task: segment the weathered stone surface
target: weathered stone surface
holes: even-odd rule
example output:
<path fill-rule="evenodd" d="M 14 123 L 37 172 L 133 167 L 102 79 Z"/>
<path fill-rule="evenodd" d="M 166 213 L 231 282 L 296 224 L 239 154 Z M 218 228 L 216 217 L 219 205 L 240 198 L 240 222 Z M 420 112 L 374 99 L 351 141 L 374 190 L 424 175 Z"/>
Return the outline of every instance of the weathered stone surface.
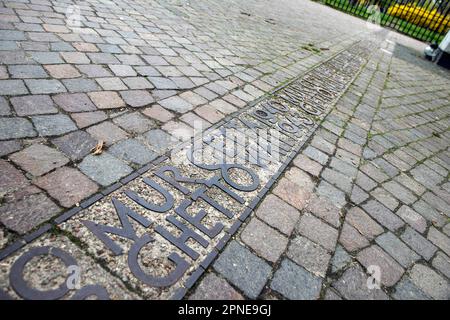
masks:
<path fill-rule="evenodd" d="M 261 219 L 273 227 L 279 230 L 283 233 L 287 235 L 291 234 L 300 215 L 299 211 L 282 200 L 276 196 L 271 194 L 265 198 L 256 211 L 256 215 Z"/>
<path fill-rule="evenodd" d="M 301 187 L 295 183 L 283 177 L 278 183 L 273 192 L 276 195 L 294 207 L 300 210 L 306 206 L 307 202 L 310 197 L 310 192 Z"/>
<path fill-rule="evenodd" d="M 211 126 L 211 123 L 192 112 L 189 112 L 184 114 L 179 118 L 185 123 L 193 127 L 200 132 Z"/>
<path fill-rule="evenodd" d="M 435 245 L 445 252 L 448 255 L 450 255 L 450 238 L 449 238 L 435 228 L 434 227 L 430 227 L 427 237 L 429 241 L 430 241 Z"/>
<path fill-rule="evenodd" d="M 287 256 L 299 265 L 303 267 L 310 272 L 316 276 L 325 277 L 326 272 L 331 256 L 325 249 L 304 237 L 298 236 L 292 240 L 290 244 L 287 252 Z"/>
<path fill-rule="evenodd" d="M 0 80 L 0 95 L 21 95 L 26 94 L 29 92 L 28 91 L 24 84 L 22 80 Z M 34 93 L 50 93 L 48 92 L 33 92 L 34 86 L 29 89 Z"/>
<path fill-rule="evenodd" d="M 370 240 L 384 232 L 383 228 L 367 215 L 364 211 L 357 207 L 352 207 L 347 213 L 346 217 L 346 221 L 350 224 L 363 235 Z"/>
<path fill-rule="evenodd" d="M 414 194 L 407 189 L 402 186 L 398 183 L 394 181 L 390 181 L 383 184 L 383 187 L 387 190 L 398 199 L 401 201 L 406 204 L 411 204 L 417 200 L 417 197 L 413 195 Z"/>
<path fill-rule="evenodd" d="M 295 167 L 293 167 L 288 171 L 286 172 L 285 177 L 298 185 L 306 190 L 311 191 L 314 189 L 315 184 L 307 173 Z"/>
<path fill-rule="evenodd" d="M 63 93 L 65 94 L 60 94 L 53 96 L 53 99 L 57 105 L 58 105 L 64 110 L 68 112 L 74 112 L 95 111 L 96 107 L 85 93 Z"/>
<path fill-rule="evenodd" d="M 12 65 L 8 67 L 8 69 L 13 78 L 46 78 L 47 74 L 44 69 L 40 66 L 36 65 Z"/>
<path fill-rule="evenodd" d="M 300 154 L 293 161 L 294 165 L 307 172 L 308 172 L 314 176 L 319 176 L 319 174 L 322 168 L 322 166 L 318 163 L 305 156 L 304 154 Z"/>
<path fill-rule="evenodd" d="M 127 162 L 131 162 L 142 165 L 147 163 L 151 161 L 156 158 L 157 154 L 146 147 L 135 139 L 128 139 L 119 142 L 115 144 L 109 148 L 109 152 L 118 158 L 123 160 Z"/>
<path fill-rule="evenodd" d="M 159 103 L 163 108 L 171 110 L 180 113 L 184 113 L 189 111 L 193 109 L 194 106 L 185 100 L 177 96 L 173 96 L 160 101 L 159 102 Z"/>
<path fill-rule="evenodd" d="M 32 94 L 51 94 L 58 93 L 67 92 L 67 90 L 61 82 L 57 80 L 52 79 L 48 80 L 42 79 L 36 80 L 38 79 L 28 79 L 26 80 L 25 81 L 27 86 Z M 21 93 L 21 94 L 25 94 L 28 92 L 26 91 L 22 92 Z"/>
<path fill-rule="evenodd" d="M 8 203 L 0 207 L 0 222 L 8 228 L 22 234 L 26 233 L 35 227 L 56 215 L 60 212 L 59 207 L 51 201 L 48 197 L 41 193 L 39 194 L 33 194 L 26 197 L 19 201 L 11 203 Z"/>
<path fill-rule="evenodd" d="M 37 134 L 29 120 L 23 118 L 19 118 L 15 117 L 16 118 L 0 118 L 0 139 L 4 140 L 31 137 L 35 137 Z"/>
<path fill-rule="evenodd" d="M 369 215 L 391 231 L 394 231 L 403 226 L 404 222 L 394 214 L 387 208 L 377 201 L 372 200 L 363 205 L 363 208 Z"/>
<path fill-rule="evenodd" d="M 178 140 L 174 137 L 170 135 L 162 130 L 158 129 L 154 129 L 149 131 L 143 135 L 143 139 L 146 144 L 149 145 L 150 148 L 158 153 L 162 153 L 170 147 L 174 145 Z"/>
<path fill-rule="evenodd" d="M 242 295 L 235 290 L 232 286 L 227 283 L 227 281 L 219 277 L 212 273 L 208 273 L 202 280 L 198 286 L 195 291 L 189 298 L 191 300 L 243 300 Z"/>
<path fill-rule="evenodd" d="M 425 219 L 419 214 L 409 207 L 405 205 L 404 205 L 395 213 L 399 216 L 407 223 L 419 232 L 422 233 L 426 230 L 427 224 Z"/>
<path fill-rule="evenodd" d="M 296 229 L 301 234 L 305 236 L 311 240 L 321 245 L 330 251 L 334 251 L 336 244 L 338 236 L 338 231 L 310 214 L 307 213 L 302 216 L 298 225 Z"/>
<path fill-rule="evenodd" d="M 17 140 L 11 140 L 9 141 L 0 141 L 0 157 L 7 155 L 14 152 L 18 151 L 22 148 L 22 144 Z"/>
<path fill-rule="evenodd" d="M 204 105 L 200 107 L 199 107 L 194 110 L 195 113 L 207 121 L 211 123 L 215 123 L 219 121 L 224 118 L 224 115 L 221 113 L 215 108 L 209 105 Z"/>
<path fill-rule="evenodd" d="M 131 133 L 143 133 L 149 130 L 155 126 L 155 122 L 146 118 L 138 112 L 132 112 L 134 113 L 129 113 L 118 117 L 113 120 L 114 123 L 118 125 L 123 129 Z"/>
<path fill-rule="evenodd" d="M 88 94 L 90 98 L 97 107 L 97 108 L 102 109 L 109 109 L 120 108 L 125 106 L 125 104 L 121 97 L 115 92 L 109 91 L 100 91 L 98 92 L 92 92 L 88 93 Z"/>
<path fill-rule="evenodd" d="M 7 100 L 5 98 L 1 97 L 0 98 L 0 116 L 6 116 L 11 115 L 11 109 L 9 105 Z"/>
<path fill-rule="evenodd" d="M 420 257 L 415 252 L 410 249 L 400 240 L 396 236 L 390 232 L 385 233 L 376 238 L 376 242 L 380 247 L 394 258 L 398 262 L 404 267 L 407 268 L 417 261 Z"/>
<path fill-rule="evenodd" d="M 401 239 L 425 259 L 428 260 L 432 257 L 437 250 L 436 246 L 435 246 L 429 241 L 410 227 L 407 227 L 404 232 L 401 236 Z"/>
<path fill-rule="evenodd" d="M 351 300 L 387 300 L 390 298 L 380 289 L 369 289 L 367 285 L 368 281 L 368 277 L 363 272 L 360 267 L 356 266 L 347 269 L 339 280 L 335 281 L 332 285 L 344 298 Z"/>
<path fill-rule="evenodd" d="M 92 138 L 89 134 L 83 131 L 77 131 L 55 139 L 53 139 L 52 142 L 61 151 L 66 155 L 73 160 L 79 160 L 88 154 L 96 145 L 96 140 Z"/>
<path fill-rule="evenodd" d="M 450 297 L 450 287 L 449 282 L 430 268 L 421 264 L 416 264 L 410 272 L 410 277 L 412 282 L 424 292 L 428 295 L 435 299 L 442 300 L 448 300 Z"/>
<path fill-rule="evenodd" d="M 214 268 L 233 284 L 242 290 L 249 298 L 254 299 L 258 297 L 269 277 L 271 269 L 269 265 L 241 245 L 235 241 L 232 241 L 218 258 L 214 264 Z"/>
<path fill-rule="evenodd" d="M 57 65 L 46 65 L 45 67 L 47 71 L 48 71 L 51 77 L 59 79 L 68 78 L 76 78 L 81 76 L 81 75 L 76 68 L 69 64 L 59 64 Z"/>
<path fill-rule="evenodd" d="M 0 159 L 0 173 L 1 171 L 0 180 L 0 195 L 4 195 L 15 191 L 20 189 L 28 185 L 29 183 L 25 176 L 17 169 L 11 164 L 4 160 Z"/>
<path fill-rule="evenodd" d="M 384 189 L 380 187 L 372 191 L 370 194 L 381 203 L 386 207 L 392 211 L 396 209 L 398 207 L 399 203 L 391 194 Z"/>
<path fill-rule="evenodd" d="M 137 108 L 144 107 L 154 102 L 155 101 L 151 94 L 145 90 L 129 90 L 127 91 L 121 91 L 120 93 L 122 98 L 125 102 L 128 105 L 132 107 Z"/>
<path fill-rule="evenodd" d="M 192 91 L 188 91 L 181 94 L 180 93 L 180 98 L 181 98 L 189 103 L 194 106 L 196 106 L 207 103 L 208 101 L 200 95 Z"/>
<path fill-rule="evenodd" d="M 436 255 L 432 262 L 433 267 L 440 271 L 443 274 L 448 278 L 450 279 L 450 258 L 446 255 L 443 253 L 439 251 Z"/>
<path fill-rule="evenodd" d="M 172 113 L 163 108 L 159 105 L 154 105 L 148 108 L 147 108 L 142 111 L 145 115 L 154 119 L 162 122 L 166 122 L 172 119 L 174 116 Z"/>
<path fill-rule="evenodd" d="M 372 246 L 363 250 L 357 255 L 357 259 L 365 268 L 369 268 L 371 266 L 376 266 L 380 268 L 381 276 L 380 280 L 383 285 L 389 286 L 393 286 L 400 279 L 404 272 L 404 269 L 393 259 L 376 245 L 372 245 Z"/>
<path fill-rule="evenodd" d="M 281 264 L 280 268 L 275 272 L 274 277 L 270 285 L 272 289 L 280 293 L 288 299 L 297 300 L 309 300 L 318 299 L 320 293 L 322 280 L 320 278 L 313 275 L 301 267 L 297 265 L 288 259 L 284 259 Z"/>
<path fill-rule="evenodd" d="M 395 287 L 395 291 L 392 295 L 394 299 L 399 300 L 429 300 L 430 298 L 429 296 L 425 294 L 422 290 L 412 283 L 410 279 L 406 277 L 404 277 Z"/>
<path fill-rule="evenodd" d="M 34 125 L 41 136 L 54 136 L 59 135 L 76 130 L 78 130 L 74 122 L 68 116 L 61 114 L 51 115 L 33 116 L 32 119 Z"/>
<path fill-rule="evenodd" d="M 132 169 L 124 163 L 111 155 L 106 153 L 102 153 L 101 155 L 97 156 L 90 155 L 84 158 L 84 160 L 79 164 L 79 168 L 82 172 L 93 180 L 104 186 L 107 186 L 115 182 L 121 178 L 131 173 Z"/>
<path fill-rule="evenodd" d="M 317 195 L 313 194 L 310 199 L 308 204 L 306 208 L 307 211 L 324 220 L 333 226 L 337 228 L 340 224 L 340 209 L 335 206 L 331 201 L 325 198 L 316 196 Z"/>
<path fill-rule="evenodd" d="M 349 224 L 345 222 L 344 223 L 341 232 L 340 236 L 339 241 L 347 250 L 351 252 L 368 246 L 369 245 L 369 241 L 363 236 L 353 227 Z"/>
<path fill-rule="evenodd" d="M 241 233 L 240 237 L 244 243 L 255 251 L 260 256 L 271 262 L 276 262 L 287 247 L 288 239 L 278 232 L 256 218 L 253 218 Z"/>
<path fill-rule="evenodd" d="M 330 168 L 325 168 L 321 174 L 321 178 L 324 179 L 338 188 L 348 194 L 351 192 L 352 188 L 352 181 L 350 177 L 334 170 L 328 169 Z"/>
<path fill-rule="evenodd" d="M 339 208 L 342 208 L 346 203 L 345 193 L 335 187 L 329 183 L 323 180 L 319 183 L 319 184 L 316 191 L 318 195 L 326 198 L 332 202 Z"/>
<path fill-rule="evenodd" d="M 41 114 L 48 114 L 57 113 L 58 111 L 54 106 L 53 102 L 50 97 L 51 96 L 45 95 L 28 95 L 26 96 L 14 97 L 10 99 L 12 105 L 13 105 L 14 109 L 19 116 L 25 116 Z"/>
<path fill-rule="evenodd" d="M 54 198 L 58 200 L 61 205 L 65 207 L 70 207 L 78 203 L 82 200 L 95 193 L 98 189 L 97 185 L 76 169 L 66 167 L 62 167 L 36 180 L 36 185 L 45 190 Z"/>
<path fill-rule="evenodd" d="M 178 139 L 185 141 L 189 140 L 194 134 L 194 129 L 182 122 L 171 120 L 163 125 L 161 128 L 166 131 L 173 136 Z"/>
<path fill-rule="evenodd" d="M 104 141 L 107 145 L 111 145 L 117 142 L 127 138 L 127 133 L 114 124 L 110 122 L 103 122 L 103 123 L 90 127 L 86 131 L 98 140 Z"/>
<path fill-rule="evenodd" d="M 351 257 L 345 250 L 342 246 L 338 245 L 331 261 L 332 272 L 336 272 L 344 268 L 352 259 Z"/>
<path fill-rule="evenodd" d="M 326 164 L 328 160 L 328 156 L 324 153 L 317 149 L 311 146 L 309 146 L 304 150 L 303 154 L 314 160 L 322 165 L 324 165 Z"/>
<path fill-rule="evenodd" d="M 56 150 L 44 145 L 39 144 L 35 144 L 25 148 L 25 149 L 10 156 L 10 159 L 17 164 L 22 168 L 28 172 L 35 176 L 39 176 L 44 174 L 54 169 L 62 166 L 69 162 L 69 161 L 63 154 Z"/>
<path fill-rule="evenodd" d="M 71 115 L 72 119 L 76 122 L 77 126 L 81 129 L 104 120 L 107 119 L 107 115 L 102 111 L 94 111 L 94 112 L 72 113 Z"/>

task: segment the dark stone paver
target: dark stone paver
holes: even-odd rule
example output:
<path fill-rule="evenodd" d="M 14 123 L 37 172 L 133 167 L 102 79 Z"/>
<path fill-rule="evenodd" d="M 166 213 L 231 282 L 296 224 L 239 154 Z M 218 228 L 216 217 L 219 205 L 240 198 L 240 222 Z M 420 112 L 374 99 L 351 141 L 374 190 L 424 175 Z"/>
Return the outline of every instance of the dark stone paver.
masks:
<path fill-rule="evenodd" d="M 131 173 L 132 169 L 127 165 L 121 161 L 107 153 L 102 154 L 98 156 L 90 155 L 84 158 L 84 160 L 79 164 L 79 168 L 82 172 L 93 180 L 104 186 L 107 186 L 130 173 Z"/>
<path fill-rule="evenodd" d="M 65 94 L 60 94 L 53 96 L 53 99 L 57 105 L 58 105 L 64 110 L 68 112 L 75 112 L 94 111 L 96 110 L 95 105 L 91 101 L 87 95 L 83 93 L 63 93 Z"/>
<path fill-rule="evenodd" d="M 338 245 L 331 261 L 332 268 L 332 272 L 336 272 L 340 270 L 346 266 L 352 259 L 351 257 L 345 250 L 342 246 Z"/>
<path fill-rule="evenodd" d="M 5 140 L 12 139 L 32 137 L 35 137 L 37 134 L 29 120 L 22 118 L 0 118 L 0 135 L 1 139 Z"/>
<path fill-rule="evenodd" d="M 12 105 L 18 116 L 26 116 L 44 114 L 50 114 L 57 113 L 58 110 L 55 108 L 52 99 L 47 95 L 28 95 L 26 96 L 15 97 L 10 99 Z"/>
<path fill-rule="evenodd" d="M 407 245 L 406 245 L 393 234 L 390 232 L 388 232 L 376 238 L 376 242 L 382 249 L 388 253 L 404 267 L 407 268 L 410 266 L 420 258 L 413 250 L 409 249 Z"/>
<path fill-rule="evenodd" d="M 66 155 L 73 160 L 79 160 L 85 157 L 96 145 L 96 140 L 92 138 L 89 134 L 83 131 L 75 131 L 59 138 L 53 139 L 52 142 L 61 151 Z"/>
<path fill-rule="evenodd" d="M 277 270 L 271 283 L 271 288 L 289 299 L 298 300 L 306 300 L 317 299 L 319 295 L 321 287 L 321 280 L 304 269 L 287 259 L 283 260 L 279 269 Z"/>
<path fill-rule="evenodd" d="M 155 127 L 155 123 L 151 120 L 146 118 L 138 112 L 134 112 L 120 116 L 114 119 L 113 122 L 118 125 L 123 129 L 131 133 L 143 133 Z"/>
<path fill-rule="evenodd" d="M 252 299 L 256 298 L 262 290 L 269 277 L 270 271 L 271 269 L 269 265 L 234 240 L 227 247 L 214 264 L 214 268 L 233 284 L 242 290 L 245 294 L 247 296 Z"/>
<path fill-rule="evenodd" d="M 147 163 L 156 158 L 157 154 L 149 149 L 141 143 L 134 139 L 128 139 L 117 143 L 113 145 L 109 148 L 109 152 L 118 158 L 128 162 L 136 163 L 142 165 Z"/>
<path fill-rule="evenodd" d="M 149 131 L 143 135 L 143 140 L 144 140 L 146 144 L 148 144 L 151 149 L 159 153 L 160 153 L 166 150 L 170 147 L 174 145 L 176 141 L 172 136 L 163 131 L 159 129 L 155 129 Z"/>
<path fill-rule="evenodd" d="M 0 141 L 0 157 L 7 155 L 20 150 L 22 148 L 22 144 L 17 140 L 11 140 L 7 141 Z"/>
<path fill-rule="evenodd" d="M 423 291 L 411 282 L 411 280 L 405 277 L 395 286 L 395 291 L 393 294 L 394 299 L 401 300 L 428 300 L 431 298 L 430 297 L 426 295 Z"/>
<path fill-rule="evenodd" d="M 33 116 L 32 121 L 38 132 L 40 136 L 55 136 L 67 133 L 78 129 L 75 124 L 67 115 L 57 114 L 59 115 L 51 115 Z"/>
<path fill-rule="evenodd" d="M 387 208 L 377 201 L 372 200 L 363 205 L 364 210 L 373 218 L 385 227 L 392 231 L 396 230 L 404 225 L 404 222 L 393 213 Z"/>
<path fill-rule="evenodd" d="M 401 236 L 401 239 L 420 255 L 427 260 L 428 260 L 433 256 L 437 249 L 433 244 L 424 237 L 414 230 L 408 227 L 407 227 L 404 232 Z"/>

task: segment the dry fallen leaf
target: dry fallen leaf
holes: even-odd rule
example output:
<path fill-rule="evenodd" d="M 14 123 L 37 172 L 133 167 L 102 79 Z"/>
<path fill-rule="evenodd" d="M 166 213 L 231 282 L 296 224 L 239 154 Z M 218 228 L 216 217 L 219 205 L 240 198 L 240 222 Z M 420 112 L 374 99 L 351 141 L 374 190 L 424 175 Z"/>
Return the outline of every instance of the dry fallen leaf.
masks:
<path fill-rule="evenodd" d="M 91 151 L 93 155 L 100 155 L 103 151 L 104 145 L 105 145 L 103 140 L 99 140 L 97 144 Z"/>

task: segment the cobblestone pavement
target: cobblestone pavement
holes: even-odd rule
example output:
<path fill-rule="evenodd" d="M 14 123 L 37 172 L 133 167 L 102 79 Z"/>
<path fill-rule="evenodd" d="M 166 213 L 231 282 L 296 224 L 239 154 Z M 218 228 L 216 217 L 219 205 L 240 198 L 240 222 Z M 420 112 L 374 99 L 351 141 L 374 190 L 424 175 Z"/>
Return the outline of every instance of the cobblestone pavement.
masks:
<path fill-rule="evenodd" d="M 67 25 L 75 8 L 66 13 L 70 1 L 0 1 L 0 254 L 0 297 L 27 298 L 81 298 L 91 295 L 114 298 L 265 299 L 450 299 L 449 122 L 450 74 L 421 59 L 414 50 L 400 44 L 410 41 L 393 33 L 387 42 L 381 38 L 368 38 L 365 22 L 312 2 L 282 0 L 270 5 L 265 1 L 205 1 L 189 4 L 179 1 L 78 1 L 82 19 L 79 28 Z M 221 189 L 236 201 L 227 200 L 218 190 L 199 193 L 172 171 L 179 184 L 161 175 L 162 168 L 177 166 L 172 159 L 158 157 L 192 136 L 194 120 L 217 128 L 237 115 L 244 120 L 253 109 L 252 102 L 291 80 L 308 75 L 310 70 L 318 74 L 333 70 L 322 83 L 334 86 L 327 107 L 303 110 L 318 126 L 305 125 L 304 135 L 287 134 L 285 143 L 296 151 L 265 171 L 254 165 L 248 169 L 260 183 L 252 189 L 242 174 L 222 172 L 221 180 L 235 187 L 232 192 L 217 181 L 204 184 Z M 83 289 L 70 295 L 64 280 L 67 273 L 62 263 L 81 266 Z M 209 169 L 178 165 L 183 176 L 210 178 Z M 366 281 L 374 269 L 381 275 L 381 288 L 369 289 Z M 107 145 L 101 155 L 90 154 L 100 139 Z M 175 213 L 197 228 L 195 233 L 173 217 Z M 185 202 L 201 199 L 187 215 Z M 189 218 L 196 209 L 208 214 L 203 226 L 201 213 Z M 145 245 L 154 240 L 157 244 L 152 249 Z M 32 266 L 25 264 L 32 259 L 40 260 Z"/>

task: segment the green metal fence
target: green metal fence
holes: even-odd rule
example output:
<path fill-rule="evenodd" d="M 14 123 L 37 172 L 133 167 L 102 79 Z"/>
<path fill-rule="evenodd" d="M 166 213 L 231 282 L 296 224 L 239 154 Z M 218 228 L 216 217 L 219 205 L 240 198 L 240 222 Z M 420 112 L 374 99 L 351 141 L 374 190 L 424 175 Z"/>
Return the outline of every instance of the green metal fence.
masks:
<path fill-rule="evenodd" d="M 350 14 L 375 22 L 378 21 L 381 25 L 395 30 L 420 40 L 430 42 L 440 42 L 450 28 L 450 0 L 421 0 L 417 1 L 401 0 L 318 0 L 327 5 Z"/>

